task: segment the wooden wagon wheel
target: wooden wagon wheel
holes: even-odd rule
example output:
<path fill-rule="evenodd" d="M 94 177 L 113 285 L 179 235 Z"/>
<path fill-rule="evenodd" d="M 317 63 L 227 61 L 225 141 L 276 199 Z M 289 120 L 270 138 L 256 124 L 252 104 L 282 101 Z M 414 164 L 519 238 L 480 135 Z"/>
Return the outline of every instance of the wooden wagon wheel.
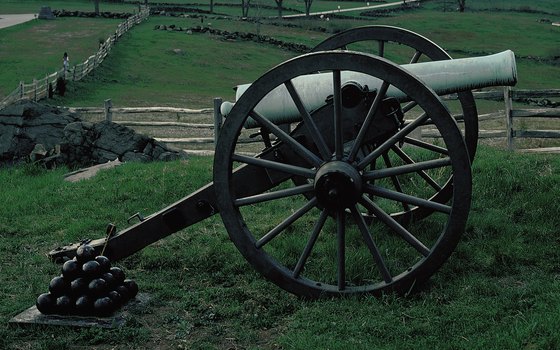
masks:
<path fill-rule="evenodd" d="M 313 48 L 312 52 L 342 49 L 348 49 L 357 51 L 366 50 L 365 52 L 388 58 L 393 62 L 400 64 L 415 63 L 422 61 L 435 61 L 453 59 L 446 51 L 432 41 L 417 33 L 398 27 L 379 25 L 366 26 L 353 28 L 339 33 L 328 38 Z M 461 112 L 453 117 L 459 122 L 464 124 L 464 139 L 470 156 L 471 164 L 474 160 L 478 139 L 478 115 L 474 98 L 469 90 L 456 93 L 460 104 Z M 434 212 L 426 208 L 418 207 L 414 208 L 403 208 L 402 212 L 392 215 L 403 223 L 411 220 L 419 220 Z M 451 195 L 452 184 L 450 180 L 432 197 L 432 201 L 443 203 L 447 202 Z M 409 135 L 401 144 L 410 144 L 419 147 L 432 147 L 432 144 Z M 414 161 L 401 146 L 388 152 L 398 152 L 400 157 L 407 158 L 409 162 Z M 403 106 L 403 111 L 412 110 L 413 104 L 409 103 Z"/>
<path fill-rule="evenodd" d="M 431 276 L 452 253 L 464 229 L 470 205 L 471 189 L 471 175 L 469 155 L 457 124 L 435 93 L 416 78 L 386 59 L 364 54 L 342 51 L 333 51 L 307 54 L 281 64 L 255 81 L 236 103 L 225 122 L 218 141 L 214 164 L 214 183 L 219 211 L 230 238 L 242 254 L 259 272 L 282 288 L 297 295 L 310 298 L 363 293 L 379 293 L 390 290 L 405 293 Z M 341 112 L 342 96 L 341 73 L 349 71 L 363 73 L 381 80 L 382 84 L 370 110 L 376 112 L 387 88 L 395 87 L 400 90 L 423 111 L 404 128 L 396 127 L 366 155 L 358 152 L 366 141 L 365 135 L 375 126 L 368 112 L 356 138 L 349 140 L 345 138 L 347 130 Z M 311 151 L 309 145 L 281 130 L 255 110 L 269 92 L 281 85 L 292 91 L 294 79 L 318 71 L 329 74 L 332 79 L 331 129 L 324 129 L 309 116 L 304 116 L 303 123 L 318 152 Z M 414 151 L 417 161 L 411 164 L 398 157 L 388 156 L 391 166 L 371 168 L 371 164 L 394 147 L 418 125 L 425 123 L 429 119 L 442 135 L 441 147 L 433 148 L 418 148 Z M 250 157 L 237 150 L 240 131 L 248 118 L 254 118 L 267 127 L 281 141 L 263 155 Z M 404 227 L 390 216 L 400 209 L 402 204 L 429 208 L 434 212 L 429 218 Z M 433 190 L 425 185 L 425 175 L 435 182 L 453 178 L 450 202 L 446 205 L 430 201 Z M 265 180 L 271 184 L 269 190 L 238 198 L 237 186 L 248 186 Z M 265 177 L 235 181 L 235 172 L 248 167 L 256 169 Z M 360 213 L 370 211 L 379 219 L 368 223 Z M 299 186 L 291 181 L 292 177 L 303 177 L 311 180 Z M 290 95 L 296 105 L 306 98 L 297 92 Z M 401 183 L 399 192 L 392 189 L 395 178 Z"/>

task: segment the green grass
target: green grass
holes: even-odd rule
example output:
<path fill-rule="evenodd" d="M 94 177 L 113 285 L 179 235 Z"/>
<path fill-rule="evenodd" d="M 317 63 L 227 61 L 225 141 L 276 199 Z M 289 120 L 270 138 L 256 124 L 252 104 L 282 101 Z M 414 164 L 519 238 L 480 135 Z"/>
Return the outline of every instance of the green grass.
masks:
<path fill-rule="evenodd" d="M 53 10 L 62 10 L 77 11 L 75 10 L 90 12 L 94 12 L 94 5 L 93 1 L 87 0 L 73 0 L 69 1 L 57 0 L 47 2 L 40 0 L 26 0 L 22 1 L 14 0 L 0 0 L 0 14 L 38 13 L 42 6 L 48 6 Z M 131 13 L 139 8 L 134 4 L 130 4 L 111 2 L 107 2 L 101 1 L 99 8 L 101 12 L 127 12 Z"/>
<path fill-rule="evenodd" d="M 233 247 L 218 217 L 213 217 L 169 237 L 118 263 L 152 298 L 147 308 L 135 311 L 131 322 L 119 330 L 72 329 L 42 326 L 18 327 L 6 323 L 10 318 L 33 304 L 35 297 L 45 291 L 48 281 L 58 273 L 58 267 L 49 263 L 43 254 L 58 245 L 102 236 L 107 222 L 115 222 L 120 229 L 126 227 L 125 218 L 137 211 L 150 214 L 211 180 L 211 159 L 195 157 L 186 162 L 130 164 L 102 172 L 92 179 L 76 183 L 63 182 L 62 176 L 66 170 L 44 171 L 28 165 L 0 171 L 5 205 L 0 208 L 1 295 L 0 306 L 0 347 L 10 349 L 26 348 L 46 349 L 78 346 L 127 349 L 150 348 L 274 348 L 299 349 L 322 348 L 390 349 L 435 348 L 453 349 L 556 348 L 560 345 L 558 332 L 560 293 L 559 217 L 550 213 L 558 213 L 560 160 L 554 156 L 514 154 L 482 147 L 473 166 L 474 199 L 466 231 L 455 253 L 419 292 L 406 298 L 389 295 L 379 298 L 366 297 L 337 300 L 303 301 L 291 296 L 257 274 Z"/>
<path fill-rule="evenodd" d="M 62 57 L 64 52 L 68 52 L 71 64 L 77 64 L 83 62 L 91 55 L 97 51 L 100 40 L 105 41 L 110 35 L 114 33 L 118 25 L 123 20 L 109 19 L 94 19 L 84 18 L 76 19 L 67 17 L 57 19 L 53 21 L 36 20 L 0 30 L 0 65 L 2 69 L 0 73 L 0 97 L 4 97 L 16 89 L 20 81 L 31 83 L 33 78 L 40 79 L 56 71 L 62 67 Z"/>
<path fill-rule="evenodd" d="M 152 298 L 146 309 L 133 311 L 132 321 L 118 330 L 81 329 L 40 326 L 19 327 L 8 324 L 9 319 L 30 306 L 60 269 L 46 260 L 45 253 L 60 245 L 103 236 L 106 224 L 113 221 L 120 229 L 127 227 L 126 218 L 139 211 L 147 215 L 166 206 L 212 180 L 211 159 L 194 157 L 186 162 L 128 164 L 101 173 L 87 181 L 68 183 L 61 178 L 67 169 L 48 171 L 29 165 L 1 170 L 0 247 L 0 348 L 15 349 L 91 348 L 146 349 L 160 348 L 335 349 L 552 349 L 560 347 L 557 325 L 560 321 L 560 228 L 560 186 L 560 159 L 556 156 L 512 154 L 482 146 L 473 165 L 473 202 L 465 234 L 453 256 L 418 293 L 405 298 L 392 295 L 334 300 L 303 301 L 291 296 L 257 274 L 234 248 L 218 216 L 213 217 L 158 242 L 118 263 Z M 100 106 L 105 98 L 112 98 L 115 105 L 173 105 L 185 107 L 208 107 L 214 95 L 232 99 L 232 86 L 254 80 L 271 67 L 296 54 L 256 43 L 226 42 L 210 36 L 153 31 L 156 24 L 199 25 L 199 20 L 154 16 L 124 36 L 100 69 L 82 82 L 71 85 L 67 97 L 54 99 L 55 104 Z M 261 33 L 312 46 L 330 35 L 310 29 L 322 25 L 330 32 L 363 24 L 389 24 L 410 28 L 434 40 L 456 57 L 512 49 L 521 57 L 518 61 L 520 88 L 558 88 L 560 81 L 558 64 L 532 61 L 528 56 L 537 56 L 549 60 L 557 55 L 558 28 L 537 21 L 546 16 L 558 21 L 558 1 L 543 0 L 526 5 L 523 0 L 493 1 L 490 6 L 508 10 L 527 6 L 547 14 L 514 11 L 491 13 L 487 1 L 469 0 L 467 13 L 442 12 L 442 1 L 428 1 L 421 10 L 365 20 L 355 18 L 326 22 L 303 20 L 292 21 L 296 28 L 279 27 L 270 23 L 261 25 Z M 0 96 L 13 90 L 21 79 L 28 81 L 57 69 L 63 52 L 68 50 L 73 64 L 95 52 L 98 40 L 113 32 L 119 21 L 74 19 L 66 18 L 47 23 L 35 21 L 0 31 Z M 205 18 L 205 23 L 221 29 L 256 32 L 255 23 Z M 44 4 L 39 1 L 18 2 L 2 0 L 1 13 L 27 12 Z M 88 11 L 94 7 L 90 1 L 50 2 L 52 8 L 82 9 Z M 338 2 L 315 2 L 312 11 L 336 7 Z M 278 210 L 276 206 L 264 212 L 266 225 Z M 131 6 L 103 3 L 101 8 L 127 9 Z M 56 45 L 44 40 L 45 32 L 57 38 Z M 496 104 L 483 102 L 482 109 L 490 113 Z M 301 2 L 284 2 L 286 7 L 302 7 Z M 423 220 L 428 227 L 435 221 Z"/>
<path fill-rule="evenodd" d="M 296 55 L 272 46 L 249 42 L 231 42 L 207 35 L 176 33 L 152 30 L 158 24 L 186 27 L 200 25 L 200 19 L 152 16 L 149 20 L 136 27 L 123 38 L 103 64 L 92 76 L 79 83 L 72 84 L 65 98 L 58 98 L 52 103 L 74 106 L 97 106 L 110 97 L 116 105 L 154 105 L 155 101 L 159 104 L 187 107 L 209 107 L 214 97 L 233 98 L 233 86 L 254 80 L 276 64 Z M 260 32 L 285 41 L 305 44 L 312 47 L 327 37 L 330 32 L 366 24 L 384 24 L 404 27 L 426 36 L 447 50 L 455 57 L 482 55 L 512 49 L 517 55 L 519 78 L 518 88 L 533 89 L 560 87 L 560 70 L 557 59 L 559 52 L 556 43 L 559 29 L 547 23 L 539 23 L 542 13 L 514 12 L 468 11 L 464 13 L 440 11 L 438 1 L 430 1 L 422 9 L 392 14 L 388 17 L 372 17 L 368 20 L 350 18 L 330 21 L 308 20 L 283 21 L 296 27 L 282 27 L 275 21 L 266 20 L 260 27 Z M 58 69 L 62 52 L 69 51 L 72 65 L 81 62 L 96 50 L 99 39 L 106 38 L 116 27 L 118 20 L 107 20 L 66 18 L 48 22 L 34 21 L 4 30 L 0 42 L 0 64 L 5 67 L 0 74 L 0 97 L 12 92 L 21 80 L 30 83 L 33 78 L 39 78 Z M 257 32 L 256 23 L 225 20 L 209 16 L 203 23 L 222 30 L 249 32 Z M 539 2 L 538 8 L 547 8 L 552 13 L 560 11 L 554 3 Z M 67 7 L 79 7 L 92 3 L 73 1 Z M 313 6 L 332 6 L 338 2 L 320 1 Z M 469 1 L 470 5 L 482 8 L 484 3 L 479 1 Z M 45 39 L 45 34 L 57 39 L 56 45 Z M 497 8 L 508 9 L 507 5 L 495 3 Z M 312 30 L 324 26 L 326 33 Z M 293 3 L 285 3 L 286 8 Z"/>

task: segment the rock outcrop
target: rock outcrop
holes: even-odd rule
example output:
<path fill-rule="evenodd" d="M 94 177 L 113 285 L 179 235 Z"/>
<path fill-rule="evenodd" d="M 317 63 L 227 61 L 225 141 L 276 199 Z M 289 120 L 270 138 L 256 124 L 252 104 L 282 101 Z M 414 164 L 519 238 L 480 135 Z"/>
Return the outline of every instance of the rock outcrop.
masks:
<path fill-rule="evenodd" d="M 12 164 L 30 161 L 40 161 L 50 166 L 54 165 L 63 164 L 73 168 L 105 163 L 117 159 L 121 161 L 166 161 L 187 158 L 186 152 L 172 149 L 152 138 L 138 133 L 127 127 L 111 122 L 105 121 L 98 123 L 94 123 L 82 121 L 77 114 L 69 112 L 63 109 L 44 105 L 29 101 L 22 101 L 0 110 L 0 165 Z"/>

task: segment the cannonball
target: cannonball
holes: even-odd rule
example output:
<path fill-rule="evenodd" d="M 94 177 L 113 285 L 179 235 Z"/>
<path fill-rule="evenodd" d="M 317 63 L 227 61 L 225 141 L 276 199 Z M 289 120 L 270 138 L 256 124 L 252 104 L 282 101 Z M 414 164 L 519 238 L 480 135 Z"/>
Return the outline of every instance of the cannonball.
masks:
<path fill-rule="evenodd" d="M 101 272 L 101 268 L 98 262 L 97 262 L 93 260 L 92 261 L 88 261 L 82 265 L 82 270 L 84 274 L 84 276 L 90 278 L 94 278 L 99 276 Z"/>
<path fill-rule="evenodd" d="M 88 290 L 91 295 L 97 297 L 99 297 L 103 295 L 107 292 L 108 288 L 107 283 L 104 279 L 100 278 L 96 278 L 91 281 L 88 285 Z"/>
<path fill-rule="evenodd" d="M 125 275 L 123 271 L 118 267 L 111 267 L 109 271 L 114 277 L 117 285 L 122 284 L 125 279 Z"/>
<path fill-rule="evenodd" d="M 130 294 L 131 294 L 127 287 L 123 285 L 120 285 L 116 287 L 115 290 L 116 291 L 121 295 L 123 304 L 127 302 L 130 298 Z"/>
<path fill-rule="evenodd" d="M 111 264 L 110 259 L 105 256 L 101 255 L 96 257 L 95 258 L 94 260 L 98 262 L 101 268 L 101 271 L 104 272 L 108 272 L 111 266 Z"/>
<path fill-rule="evenodd" d="M 77 314 L 84 315 L 91 315 L 93 312 L 94 299 L 88 295 L 81 295 L 81 296 L 77 298 L 74 305 L 75 305 L 75 310 Z"/>
<path fill-rule="evenodd" d="M 109 289 L 112 289 L 117 286 L 117 282 L 115 278 L 112 273 L 108 272 L 101 274 L 100 278 L 104 279 L 107 283 Z"/>
<path fill-rule="evenodd" d="M 39 311 L 43 314 L 51 314 L 55 312 L 56 306 L 56 297 L 55 297 L 50 293 L 44 293 L 40 295 L 39 295 L 36 301 L 36 306 Z"/>
<path fill-rule="evenodd" d="M 139 288 L 137 284 L 134 280 L 128 279 L 126 279 L 123 283 L 123 284 L 129 291 L 129 298 L 132 299 L 136 296 L 139 290 Z"/>
<path fill-rule="evenodd" d="M 65 295 L 62 295 L 56 299 L 56 311 L 55 313 L 64 315 L 70 313 L 72 310 L 74 305 L 72 300 L 69 296 Z"/>
<path fill-rule="evenodd" d="M 79 276 L 81 272 L 81 267 L 79 263 L 75 260 L 68 260 L 63 264 L 62 269 L 62 275 L 68 280 L 72 280 Z"/>
<path fill-rule="evenodd" d="M 96 255 L 95 249 L 90 245 L 86 244 L 77 248 L 76 253 L 76 258 L 78 262 L 82 264 L 91 260 L 93 260 Z"/>
<path fill-rule="evenodd" d="M 78 296 L 83 294 L 87 292 L 88 290 L 89 279 L 83 277 L 79 277 L 75 279 L 70 283 L 70 295 L 73 296 Z"/>
<path fill-rule="evenodd" d="M 107 316 L 111 314 L 114 310 L 114 304 L 111 298 L 107 297 L 103 297 L 95 300 L 94 305 L 94 313 L 99 316 Z"/>
<path fill-rule="evenodd" d="M 57 297 L 61 296 L 65 294 L 69 291 L 69 284 L 65 278 L 61 276 L 57 276 L 52 279 L 51 280 L 49 284 L 49 290 L 51 294 L 55 297 Z"/>
<path fill-rule="evenodd" d="M 106 295 L 110 298 L 111 298 L 115 306 L 115 309 L 119 307 L 123 302 L 124 300 L 120 293 L 119 294 L 116 290 L 112 290 Z"/>

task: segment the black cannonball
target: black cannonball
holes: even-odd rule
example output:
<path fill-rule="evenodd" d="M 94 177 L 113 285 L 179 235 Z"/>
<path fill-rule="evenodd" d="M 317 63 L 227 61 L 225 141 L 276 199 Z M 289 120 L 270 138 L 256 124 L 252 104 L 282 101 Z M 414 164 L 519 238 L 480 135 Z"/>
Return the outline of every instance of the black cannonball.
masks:
<path fill-rule="evenodd" d="M 122 296 L 116 290 L 112 290 L 106 295 L 110 298 L 111 298 L 115 306 L 115 309 L 119 307 L 123 302 L 124 300 Z"/>
<path fill-rule="evenodd" d="M 49 284 L 49 290 L 52 295 L 56 297 L 62 296 L 62 295 L 66 294 L 69 290 L 69 283 L 64 277 L 60 276 L 59 276 L 52 278 Z"/>
<path fill-rule="evenodd" d="M 39 295 L 36 301 L 36 306 L 39 311 L 43 314 L 51 314 L 55 312 L 56 308 L 56 297 L 55 297 L 50 293 L 44 293 L 40 295 Z"/>
<path fill-rule="evenodd" d="M 81 245 L 76 251 L 76 258 L 78 262 L 82 264 L 91 260 L 93 260 L 96 255 L 95 249 L 90 245 L 86 244 L 85 245 Z"/>
<path fill-rule="evenodd" d="M 74 305 L 72 300 L 69 296 L 65 295 L 62 295 L 56 299 L 56 311 L 55 313 L 64 315 L 70 313 L 72 310 Z"/>
<path fill-rule="evenodd" d="M 132 299 L 136 296 L 139 290 L 139 288 L 137 284 L 134 280 L 126 279 L 123 283 L 123 284 L 129 291 L 129 298 Z"/>
<path fill-rule="evenodd" d="M 72 280 L 79 276 L 81 272 L 81 267 L 79 263 L 75 260 L 68 260 L 63 264 L 62 269 L 62 273 L 64 277 L 68 280 Z"/>
<path fill-rule="evenodd" d="M 75 279 L 70 283 L 70 295 L 73 296 L 78 296 L 84 294 L 88 291 L 88 287 L 89 281 L 87 278 L 81 277 L 79 277 Z"/>
<path fill-rule="evenodd" d="M 75 310 L 77 314 L 84 315 L 91 315 L 93 312 L 94 299 L 91 297 L 87 295 L 83 295 L 79 297 L 78 297 L 75 302 Z"/>
<path fill-rule="evenodd" d="M 118 267 L 111 267 L 109 271 L 114 277 L 115 279 L 116 284 L 118 285 L 123 283 L 125 279 L 125 275 L 123 271 Z"/>
<path fill-rule="evenodd" d="M 109 289 L 112 289 L 117 286 L 117 282 L 115 278 L 112 273 L 108 272 L 104 273 L 100 276 L 100 277 L 106 281 Z"/>
<path fill-rule="evenodd" d="M 92 296 L 99 297 L 103 295 L 107 292 L 108 288 L 107 283 L 104 279 L 100 278 L 95 278 L 97 279 L 94 279 L 89 283 L 88 288 L 89 292 Z"/>
<path fill-rule="evenodd" d="M 107 297 L 103 297 L 95 300 L 94 305 L 94 311 L 96 315 L 101 316 L 107 316 L 111 314 L 114 310 L 114 304 L 111 298 Z"/>
<path fill-rule="evenodd" d="M 116 291 L 121 295 L 123 304 L 127 302 L 130 298 L 130 294 L 131 294 L 127 287 L 123 285 L 120 285 L 116 287 L 115 290 Z"/>
<path fill-rule="evenodd" d="M 101 268 L 98 262 L 92 260 L 87 262 L 83 264 L 82 269 L 84 276 L 90 278 L 94 278 L 99 276 L 101 272 Z"/>
<path fill-rule="evenodd" d="M 95 262 L 96 260 L 99 264 L 102 272 L 108 272 L 111 266 L 111 264 L 110 259 L 105 256 L 101 255 L 96 257 L 95 258 Z"/>

